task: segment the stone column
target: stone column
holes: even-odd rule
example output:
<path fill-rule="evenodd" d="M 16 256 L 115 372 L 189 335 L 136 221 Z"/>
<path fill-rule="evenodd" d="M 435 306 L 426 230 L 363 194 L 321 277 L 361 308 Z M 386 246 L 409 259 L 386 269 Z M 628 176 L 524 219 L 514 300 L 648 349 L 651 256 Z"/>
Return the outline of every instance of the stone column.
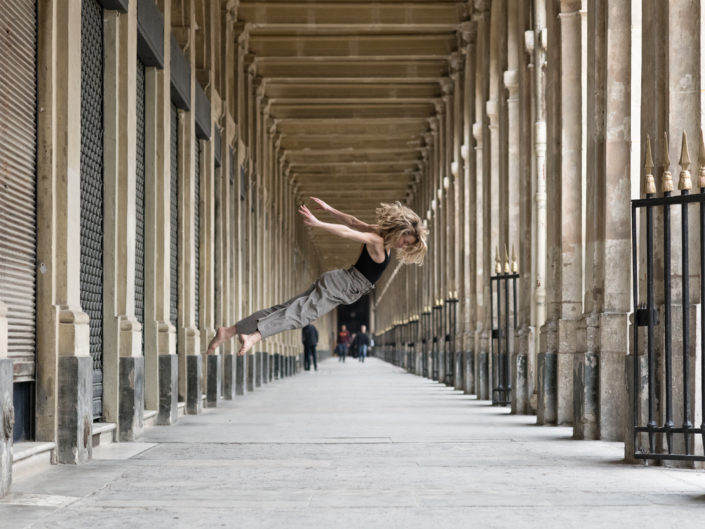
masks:
<path fill-rule="evenodd" d="M 164 69 L 147 68 L 145 82 L 145 191 L 145 270 L 144 365 L 145 409 L 158 411 L 157 424 L 171 424 L 177 421 L 178 383 L 178 369 L 176 351 L 176 330 L 170 322 L 169 312 L 170 300 L 170 248 L 169 244 L 170 222 L 170 124 L 171 120 L 170 47 L 170 32 L 171 4 L 167 1 L 164 5 Z"/>
<path fill-rule="evenodd" d="M 38 93 L 37 224 L 39 228 L 37 236 L 37 371 L 36 440 L 41 441 L 55 441 L 57 445 L 57 460 L 64 463 L 86 462 L 92 456 L 92 359 L 89 353 L 89 319 L 80 307 L 80 154 L 81 4 L 80 0 L 68 0 L 58 4 L 39 3 Z"/>
<path fill-rule="evenodd" d="M 571 424 L 573 420 L 573 357 L 576 350 L 576 326 L 578 317 L 582 314 L 582 265 L 581 166 L 582 162 L 581 55 L 581 27 L 580 0 L 562 0 L 559 18 L 560 24 L 560 131 L 553 129 L 554 138 L 560 138 L 560 172 L 549 173 L 549 199 L 556 210 L 560 212 L 560 219 L 549 224 L 548 241 L 548 254 L 550 258 L 551 274 L 549 278 L 552 291 L 548 321 L 542 330 L 545 336 L 541 343 L 543 395 L 539 395 L 539 414 L 544 422 L 553 422 L 551 417 L 555 409 L 555 423 L 560 424 Z M 551 389 L 555 379 L 555 392 Z"/>
<path fill-rule="evenodd" d="M 195 89 L 196 81 L 195 46 L 191 46 L 185 51 L 191 67 L 190 92 L 191 110 L 179 113 L 179 180 L 180 184 L 179 197 L 181 215 L 179 231 L 180 242 L 179 263 L 180 277 L 179 288 L 179 322 L 184 326 L 179 329 L 180 391 L 186 402 L 186 413 L 195 414 L 202 412 L 202 375 L 203 369 L 198 324 L 195 320 L 195 216 L 195 186 L 199 181 L 195 171 L 196 144 L 199 140 L 195 132 Z M 195 2 L 189 3 L 189 27 L 184 29 L 188 34 L 188 42 L 195 43 Z"/>
<path fill-rule="evenodd" d="M 627 397 L 624 385 L 624 357 L 628 349 L 628 312 L 630 308 L 631 217 L 630 206 L 632 169 L 630 165 L 631 134 L 639 130 L 633 126 L 631 83 L 631 40 L 632 0 L 622 0 L 615 2 L 596 1 L 588 13 L 588 63 L 593 71 L 588 76 L 588 134 L 588 153 L 586 271 L 585 314 L 579 333 L 578 354 L 575 358 L 575 409 L 574 438 L 623 440 L 623 427 Z"/>
<path fill-rule="evenodd" d="M 117 422 L 120 440 L 132 440 L 141 432 L 144 403 L 144 358 L 141 353 L 141 326 L 135 316 L 135 261 L 136 127 L 137 6 L 133 2 L 126 15 L 107 10 L 104 15 L 105 60 L 104 73 L 105 105 L 104 114 L 104 269 L 103 414 L 105 422 Z"/>

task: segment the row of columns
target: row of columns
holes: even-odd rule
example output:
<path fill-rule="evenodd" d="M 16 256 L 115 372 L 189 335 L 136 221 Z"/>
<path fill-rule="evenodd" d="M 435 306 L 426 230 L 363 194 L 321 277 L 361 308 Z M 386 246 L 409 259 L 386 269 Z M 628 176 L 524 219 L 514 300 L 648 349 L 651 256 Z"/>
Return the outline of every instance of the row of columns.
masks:
<path fill-rule="evenodd" d="M 498 328 L 497 316 L 491 313 L 490 282 L 497 253 L 501 263 L 515 259 L 518 272 L 517 310 L 509 332 L 512 412 L 536 414 L 538 424 L 572 424 L 575 438 L 625 440 L 628 424 L 625 358 L 630 352 L 631 225 L 630 200 L 640 196 L 642 137 L 663 138 L 663 130 L 672 131 L 669 151 L 678 153 L 681 129 L 696 139 L 702 113 L 699 7 L 687 2 L 579 0 L 544 1 L 475 0 L 471 19 L 458 29 L 459 56 L 449 60 L 450 78 L 429 125 L 422 177 L 409 204 L 424 216 L 431 232 L 428 259 L 423 268 L 383 276 L 375 302 L 377 342 L 387 345 L 387 357 L 409 369 L 490 400 L 492 394 L 491 330 Z M 428 329 L 435 309 L 441 312 L 443 322 L 449 320 L 458 298 L 456 328 Z M 690 303 L 699 303 L 697 272 L 692 272 Z M 691 263 L 697 262 L 697 245 L 691 244 Z M 679 249 L 673 249 L 672 260 L 679 263 Z M 445 358 L 455 353 L 458 363 Z M 698 237 L 695 223 L 690 237 Z M 397 353 L 413 349 L 414 355 Z"/>

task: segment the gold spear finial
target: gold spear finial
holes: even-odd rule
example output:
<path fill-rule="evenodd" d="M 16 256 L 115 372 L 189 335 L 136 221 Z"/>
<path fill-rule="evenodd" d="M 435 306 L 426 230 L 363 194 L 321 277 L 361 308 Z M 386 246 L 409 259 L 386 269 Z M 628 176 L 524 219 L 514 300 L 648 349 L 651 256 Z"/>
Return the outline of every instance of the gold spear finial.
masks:
<path fill-rule="evenodd" d="M 673 191 L 673 186 L 672 175 L 670 171 L 670 164 L 668 142 L 668 136 L 666 132 L 664 133 L 663 156 L 663 162 L 664 170 L 662 184 L 662 192 L 669 193 Z"/>
<path fill-rule="evenodd" d="M 495 267 L 495 270 L 496 274 L 501 274 L 502 270 L 501 262 L 499 257 L 498 248 L 496 245 Z"/>
<path fill-rule="evenodd" d="M 680 161 L 681 168 L 678 189 L 684 191 L 682 190 L 688 191 L 692 189 L 691 175 L 689 169 L 690 163 L 688 148 L 686 131 L 683 131 L 682 140 L 682 145 Z"/>
<path fill-rule="evenodd" d="M 511 271 L 509 256 L 507 246 L 505 242 L 505 249 L 504 247 L 505 252 L 504 273 L 508 275 Z"/>
<path fill-rule="evenodd" d="M 700 128 L 699 137 L 699 152 L 698 156 L 699 168 L 699 186 L 701 189 L 705 189 L 705 143 L 703 137 L 703 132 Z"/>
<path fill-rule="evenodd" d="M 653 174 L 653 168 L 654 166 L 651 148 L 650 136 L 647 135 L 647 140 L 645 160 L 644 168 L 646 173 L 645 191 L 647 195 L 652 195 L 656 193 L 656 189 L 655 182 Z"/>
<path fill-rule="evenodd" d="M 517 272 L 518 274 L 518 263 L 516 257 L 514 244 L 512 247 L 512 273 L 516 274 Z"/>

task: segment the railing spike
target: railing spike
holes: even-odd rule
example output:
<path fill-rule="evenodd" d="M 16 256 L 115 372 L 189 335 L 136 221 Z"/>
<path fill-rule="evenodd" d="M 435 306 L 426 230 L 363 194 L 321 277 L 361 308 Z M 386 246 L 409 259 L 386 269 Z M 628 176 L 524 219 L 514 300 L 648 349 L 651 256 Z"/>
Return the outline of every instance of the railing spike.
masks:
<path fill-rule="evenodd" d="M 664 131 L 663 158 L 663 164 L 664 170 L 662 182 L 662 192 L 669 193 L 673 191 L 673 187 L 672 174 L 670 171 L 670 162 L 669 155 L 668 138 L 668 134 Z"/>
<path fill-rule="evenodd" d="M 516 274 L 517 272 L 518 274 L 518 264 L 515 252 L 515 248 L 513 244 L 512 247 L 512 273 Z"/>
<path fill-rule="evenodd" d="M 691 175 L 689 169 L 690 164 L 691 164 L 689 156 L 686 131 L 683 131 L 682 140 L 681 156 L 679 161 L 681 168 L 678 188 L 683 191 L 692 189 Z"/>
<path fill-rule="evenodd" d="M 502 270 L 501 263 L 498 251 L 498 246 L 496 246 L 495 265 L 495 270 L 496 274 L 500 274 Z"/>
<path fill-rule="evenodd" d="M 504 247 L 505 252 L 504 273 L 509 274 L 511 271 L 509 256 L 507 246 L 505 242 L 505 249 Z"/>
<path fill-rule="evenodd" d="M 652 195 L 656 193 L 656 189 L 655 182 L 653 174 L 653 170 L 654 166 L 652 154 L 650 137 L 651 136 L 647 135 L 647 141 L 646 148 L 645 161 L 644 165 L 646 182 L 645 183 L 645 191 L 647 195 L 651 194 Z"/>

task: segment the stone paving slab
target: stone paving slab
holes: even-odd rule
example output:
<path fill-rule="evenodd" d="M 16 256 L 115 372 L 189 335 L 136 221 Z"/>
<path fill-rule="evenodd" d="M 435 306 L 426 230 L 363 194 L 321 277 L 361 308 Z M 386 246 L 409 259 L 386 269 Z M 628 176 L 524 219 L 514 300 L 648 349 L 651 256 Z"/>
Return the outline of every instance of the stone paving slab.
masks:
<path fill-rule="evenodd" d="M 659 527 L 691 526 L 705 514 L 705 472 L 622 464 L 622 443 L 571 440 L 571 428 L 535 426 L 535 417 L 519 416 L 378 361 L 339 363 L 332 359 L 319 363 L 319 371 L 286 378 L 200 415 L 183 417 L 175 426 L 149 428 L 136 443 L 96 449 L 96 459 L 83 466 L 57 466 L 40 475 L 13 484 L 12 495 L 0 501 L 0 528 L 196 528 L 200 527 L 267 528 L 454 528 L 461 527 L 512 528 Z"/>

